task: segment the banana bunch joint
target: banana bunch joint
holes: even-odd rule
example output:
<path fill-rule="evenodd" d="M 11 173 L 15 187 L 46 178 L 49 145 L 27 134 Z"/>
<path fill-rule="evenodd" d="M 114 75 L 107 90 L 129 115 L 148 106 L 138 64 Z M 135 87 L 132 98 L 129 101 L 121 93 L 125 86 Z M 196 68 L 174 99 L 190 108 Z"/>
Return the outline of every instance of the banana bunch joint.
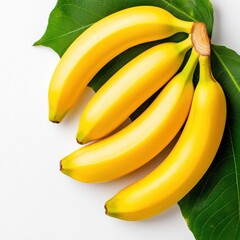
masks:
<path fill-rule="evenodd" d="M 164 149 L 181 130 L 180 136 L 176 144 L 162 163 L 146 176 L 123 189 L 105 203 L 105 210 L 107 215 L 128 221 L 142 220 L 158 214 L 172 206 L 180 200 L 198 183 L 212 163 L 221 142 L 225 126 L 226 116 L 226 102 L 223 90 L 214 77 L 211 71 L 210 57 L 211 53 L 210 42 L 204 23 L 183 21 L 175 17 L 165 10 L 158 7 L 148 6 L 138 6 L 119 11 L 102 19 L 90 27 L 72 43 L 58 63 L 51 80 L 49 88 L 49 121 L 60 123 L 75 104 L 81 94 L 91 80 L 103 66 L 124 51 L 139 44 L 164 39 L 180 32 L 185 32 L 188 36 L 180 42 L 165 42 L 148 49 L 129 62 L 113 75 L 100 89 L 89 102 L 81 115 L 76 136 L 78 142 L 82 144 L 89 143 L 62 159 L 60 163 L 60 171 L 78 181 L 92 183 L 111 181 L 127 174 L 146 164 Z M 113 133 L 139 106 L 160 89 L 160 93 L 147 109 L 135 120 L 119 131 Z M 198 62 L 200 67 L 199 79 L 195 89 L 193 83 L 193 77 Z M 187 52 L 191 52 L 186 64 L 182 67 Z"/>

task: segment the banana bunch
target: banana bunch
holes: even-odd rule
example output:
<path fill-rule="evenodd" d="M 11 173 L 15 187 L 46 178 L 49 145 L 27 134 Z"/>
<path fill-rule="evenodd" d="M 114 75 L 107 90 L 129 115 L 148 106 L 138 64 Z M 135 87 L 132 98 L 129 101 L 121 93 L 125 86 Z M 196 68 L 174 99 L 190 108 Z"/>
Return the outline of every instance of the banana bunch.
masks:
<path fill-rule="evenodd" d="M 147 50 L 129 62 L 110 78 L 91 99 L 84 110 L 80 119 L 76 137 L 78 142 L 83 144 L 91 143 L 75 151 L 60 161 L 60 169 L 63 173 L 81 182 L 92 183 L 111 181 L 127 174 L 146 164 L 166 147 L 183 127 L 180 137 L 171 152 L 159 166 L 146 176 L 122 190 L 105 203 L 106 215 L 126 220 L 142 220 L 155 215 L 167 209 L 184 197 L 199 181 L 212 163 L 222 139 L 226 118 L 226 101 L 222 88 L 214 78 L 211 71 L 210 58 L 210 44 L 205 25 L 201 23 L 186 22 L 176 18 L 165 10 L 157 7 L 147 6 L 140 6 L 123 10 L 106 17 L 93 25 L 74 41 L 62 57 L 54 72 L 49 89 L 49 120 L 59 123 L 74 105 L 86 86 L 99 70 L 108 62 L 116 56 L 127 49 L 138 44 L 166 38 L 180 32 L 188 33 L 188 38 L 180 42 L 166 42 L 155 46 Z M 159 89 L 163 89 L 148 108 L 135 120 L 127 126 L 113 134 L 111 133 L 126 120 L 132 112 L 136 109 Z M 193 80 L 195 69 L 200 62 L 200 74 L 198 84 L 194 90 Z M 179 71 L 185 57 L 186 52 L 191 49 L 191 53 L 184 67 Z"/>

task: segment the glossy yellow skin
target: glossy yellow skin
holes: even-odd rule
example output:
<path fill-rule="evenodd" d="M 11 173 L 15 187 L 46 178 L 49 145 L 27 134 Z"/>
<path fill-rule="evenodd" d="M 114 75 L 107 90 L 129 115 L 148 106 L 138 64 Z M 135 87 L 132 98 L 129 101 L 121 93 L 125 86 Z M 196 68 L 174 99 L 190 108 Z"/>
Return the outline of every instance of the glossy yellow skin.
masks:
<path fill-rule="evenodd" d="M 61 161 L 61 170 L 62 172 L 79 181 L 92 183 L 93 182 L 101 182 L 113 180 L 126 174 L 140 167 L 150 160 L 165 148 L 178 132 L 186 120 L 191 104 L 194 89 L 192 82 L 192 77 L 198 58 L 198 54 L 194 51 L 185 69 L 171 80 L 145 112 L 129 125 L 115 134 L 105 139 L 82 148 L 71 154 Z"/>
<path fill-rule="evenodd" d="M 60 60 L 52 77 L 49 89 L 49 120 L 55 122 L 60 122 L 77 100 L 87 85 L 96 73 L 108 62 L 120 53 L 133 46 L 146 42 L 162 39 L 170 36 L 178 32 L 185 32 L 190 33 L 192 28 L 193 23 L 180 20 L 161 8 L 150 6 L 140 6 L 123 10 L 106 17 L 94 24 L 78 37 L 67 50 Z"/>
<path fill-rule="evenodd" d="M 127 64 L 108 80 L 93 97 L 88 104 L 81 115 L 77 137 L 78 142 L 85 143 L 104 137 L 115 129 L 128 118 L 131 113 L 135 110 L 152 95 L 163 86 L 166 82 L 170 80 L 179 69 L 183 61 L 186 51 L 192 46 L 191 35 L 181 43 L 174 43 L 170 42 L 161 44 L 151 48 L 138 56 Z"/>
<path fill-rule="evenodd" d="M 169 155 L 158 167 L 145 177 L 122 190 L 106 203 L 106 213 L 111 216 L 125 220 L 140 220 L 148 218 L 161 212 L 175 204 L 183 197 L 197 184 L 209 167 L 213 160 L 217 151 L 222 138 L 225 124 L 226 114 L 226 103 L 224 94 L 219 84 L 214 80 L 210 71 L 209 56 L 200 56 L 200 81 L 195 91 L 189 117 L 179 140 Z"/>

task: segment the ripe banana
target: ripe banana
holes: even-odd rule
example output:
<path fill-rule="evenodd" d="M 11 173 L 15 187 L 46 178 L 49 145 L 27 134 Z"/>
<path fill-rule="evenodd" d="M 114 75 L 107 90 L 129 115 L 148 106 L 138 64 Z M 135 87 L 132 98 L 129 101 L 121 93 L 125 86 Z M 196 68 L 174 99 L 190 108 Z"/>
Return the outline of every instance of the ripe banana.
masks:
<path fill-rule="evenodd" d="M 172 151 L 164 161 L 158 167 L 145 177 L 122 190 L 106 203 L 106 213 L 110 216 L 126 220 L 138 220 L 145 219 L 157 214 L 175 204 L 193 188 L 202 177 L 209 167 L 216 153 L 222 138 L 225 124 L 226 114 L 226 103 L 224 94 L 220 86 L 213 77 L 210 68 L 210 56 L 200 56 L 200 80 L 195 91 L 189 117 L 180 138 Z"/>
<path fill-rule="evenodd" d="M 184 123 L 188 115 L 191 104 L 194 89 L 192 82 L 193 73 L 198 60 L 199 54 L 193 49 L 192 53 L 188 62 L 183 71 L 177 75 L 167 84 L 159 95 L 144 113 L 137 118 L 136 120 L 120 131 L 109 137 L 79 149 L 68 156 L 61 161 L 61 171 L 67 175 L 79 181 L 86 182 L 101 182 L 113 180 L 126 174 L 140 167 L 149 161 L 166 147 L 169 142 L 173 139 Z"/>
<path fill-rule="evenodd" d="M 86 143 L 105 136 L 116 128 L 128 118 L 130 114 L 159 89 L 178 71 L 183 61 L 186 52 L 192 45 L 191 34 L 187 39 L 179 43 L 168 42 L 152 47 L 138 56 L 127 64 L 108 80 L 93 97 L 88 104 L 81 115 L 79 127 L 77 135 L 77 141 L 81 143 Z"/>
<path fill-rule="evenodd" d="M 127 49 L 141 43 L 162 39 L 170 36 L 178 32 L 185 32 L 190 33 L 194 23 L 180 20 L 176 18 L 165 10 L 157 7 L 149 6 L 140 6 L 123 10 L 106 17 L 94 24 L 78 37 L 67 50 L 60 60 L 52 77 L 49 89 L 49 120 L 53 122 L 60 122 L 77 100 L 87 85 L 96 73 L 108 62 L 116 56 Z"/>

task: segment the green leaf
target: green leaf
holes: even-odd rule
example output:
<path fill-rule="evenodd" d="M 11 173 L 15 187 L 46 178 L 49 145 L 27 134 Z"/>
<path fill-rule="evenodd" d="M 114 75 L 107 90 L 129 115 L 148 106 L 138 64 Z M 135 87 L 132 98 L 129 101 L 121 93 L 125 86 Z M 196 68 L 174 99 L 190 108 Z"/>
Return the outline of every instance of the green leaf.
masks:
<path fill-rule="evenodd" d="M 240 66 L 240 56 L 235 52 L 225 47 L 219 46 L 212 46 L 212 66 L 213 74 L 222 86 L 224 90 L 227 99 L 228 113 L 227 122 L 224 137 L 217 155 L 211 167 L 195 188 L 185 197 L 179 203 L 183 215 L 187 222 L 189 227 L 197 239 L 202 240 L 235 240 L 240 239 L 240 76 L 239 72 Z"/>
<path fill-rule="evenodd" d="M 207 26 L 209 34 L 211 35 L 213 24 L 213 11 L 209 0 L 193 0 L 189 1 L 177 0 L 100 0 L 59 0 L 50 15 L 46 31 L 40 40 L 36 41 L 34 45 L 45 45 L 55 50 L 61 57 L 71 43 L 84 31 L 94 23 L 106 16 L 117 11 L 130 7 L 142 5 L 151 5 L 161 7 L 167 10 L 176 16 L 184 20 L 205 22 Z"/>

